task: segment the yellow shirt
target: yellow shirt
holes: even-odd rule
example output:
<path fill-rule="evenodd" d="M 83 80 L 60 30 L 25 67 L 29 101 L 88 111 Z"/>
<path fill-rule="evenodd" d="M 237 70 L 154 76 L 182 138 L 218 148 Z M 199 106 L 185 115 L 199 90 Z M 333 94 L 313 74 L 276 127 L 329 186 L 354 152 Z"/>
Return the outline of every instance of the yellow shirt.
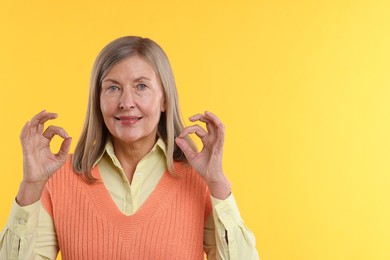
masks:
<path fill-rule="evenodd" d="M 111 141 L 106 144 L 105 151 L 96 163 L 101 174 L 102 180 L 118 208 L 126 215 L 131 215 L 139 209 L 154 189 L 166 170 L 166 145 L 160 138 L 151 150 L 137 165 L 131 184 L 128 180 L 116 156 Z M 0 236 L 0 259 L 56 259 L 59 250 L 52 218 L 43 207 L 40 201 L 22 208 L 14 201 L 9 219 Z M 204 231 L 204 248 L 208 259 L 231 259 L 244 260 L 259 259 L 255 246 L 255 239 L 252 233 L 244 224 L 233 196 L 232 194 L 224 201 L 211 197 L 213 210 L 205 224 Z"/>

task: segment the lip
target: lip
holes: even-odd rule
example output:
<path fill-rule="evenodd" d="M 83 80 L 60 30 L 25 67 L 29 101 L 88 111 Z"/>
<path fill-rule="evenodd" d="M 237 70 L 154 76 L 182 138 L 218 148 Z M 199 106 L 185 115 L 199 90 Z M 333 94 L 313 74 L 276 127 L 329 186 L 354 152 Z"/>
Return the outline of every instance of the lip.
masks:
<path fill-rule="evenodd" d="M 113 117 L 122 124 L 125 125 L 132 125 L 138 122 L 142 119 L 142 117 L 136 116 L 116 116 L 118 117 Z"/>

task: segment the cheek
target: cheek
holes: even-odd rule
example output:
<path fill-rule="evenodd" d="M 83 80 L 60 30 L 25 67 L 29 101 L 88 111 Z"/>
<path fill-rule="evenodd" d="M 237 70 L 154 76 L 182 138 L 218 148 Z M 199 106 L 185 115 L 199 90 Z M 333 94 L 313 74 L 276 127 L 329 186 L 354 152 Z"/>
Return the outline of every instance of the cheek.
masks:
<path fill-rule="evenodd" d="M 110 101 L 104 98 L 101 98 L 100 101 L 100 108 L 103 115 L 103 117 L 106 113 L 110 113 L 113 109 L 113 102 L 108 102 Z"/>
<path fill-rule="evenodd" d="M 105 104 L 102 98 L 100 100 L 100 109 L 104 117 L 106 109 L 105 108 Z"/>

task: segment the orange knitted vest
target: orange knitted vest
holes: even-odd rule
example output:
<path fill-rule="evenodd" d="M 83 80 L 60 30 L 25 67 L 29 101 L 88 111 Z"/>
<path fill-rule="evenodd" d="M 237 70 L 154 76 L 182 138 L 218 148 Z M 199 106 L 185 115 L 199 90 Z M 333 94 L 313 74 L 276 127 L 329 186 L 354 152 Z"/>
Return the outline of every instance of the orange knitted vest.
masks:
<path fill-rule="evenodd" d="M 63 259 L 81 260 L 92 259 L 157 259 L 161 260 L 188 259 L 204 259 L 203 240 L 204 221 L 211 211 L 210 197 L 206 184 L 192 168 L 179 163 L 174 164 L 180 177 L 172 177 L 169 173 L 165 173 L 152 193 L 142 206 L 132 215 L 126 216 L 118 209 L 104 185 L 97 167 L 93 168 L 92 175 L 99 180 L 93 184 L 87 184 L 72 169 L 71 158 L 65 164 L 48 182 L 42 196 L 41 201 L 48 212 L 53 218 L 59 245 Z"/>

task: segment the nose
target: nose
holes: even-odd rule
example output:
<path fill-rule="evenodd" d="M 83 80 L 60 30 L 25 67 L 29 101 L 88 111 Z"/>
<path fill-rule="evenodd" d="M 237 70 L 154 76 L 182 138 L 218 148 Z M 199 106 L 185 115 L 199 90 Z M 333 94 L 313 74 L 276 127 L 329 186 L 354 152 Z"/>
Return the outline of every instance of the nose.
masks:
<path fill-rule="evenodd" d="M 129 110 L 133 108 L 135 108 L 135 101 L 133 95 L 130 90 L 124 90 L 121 95 L 120 98 L 119 102 L 119 106 L 120 110 Z"/>

